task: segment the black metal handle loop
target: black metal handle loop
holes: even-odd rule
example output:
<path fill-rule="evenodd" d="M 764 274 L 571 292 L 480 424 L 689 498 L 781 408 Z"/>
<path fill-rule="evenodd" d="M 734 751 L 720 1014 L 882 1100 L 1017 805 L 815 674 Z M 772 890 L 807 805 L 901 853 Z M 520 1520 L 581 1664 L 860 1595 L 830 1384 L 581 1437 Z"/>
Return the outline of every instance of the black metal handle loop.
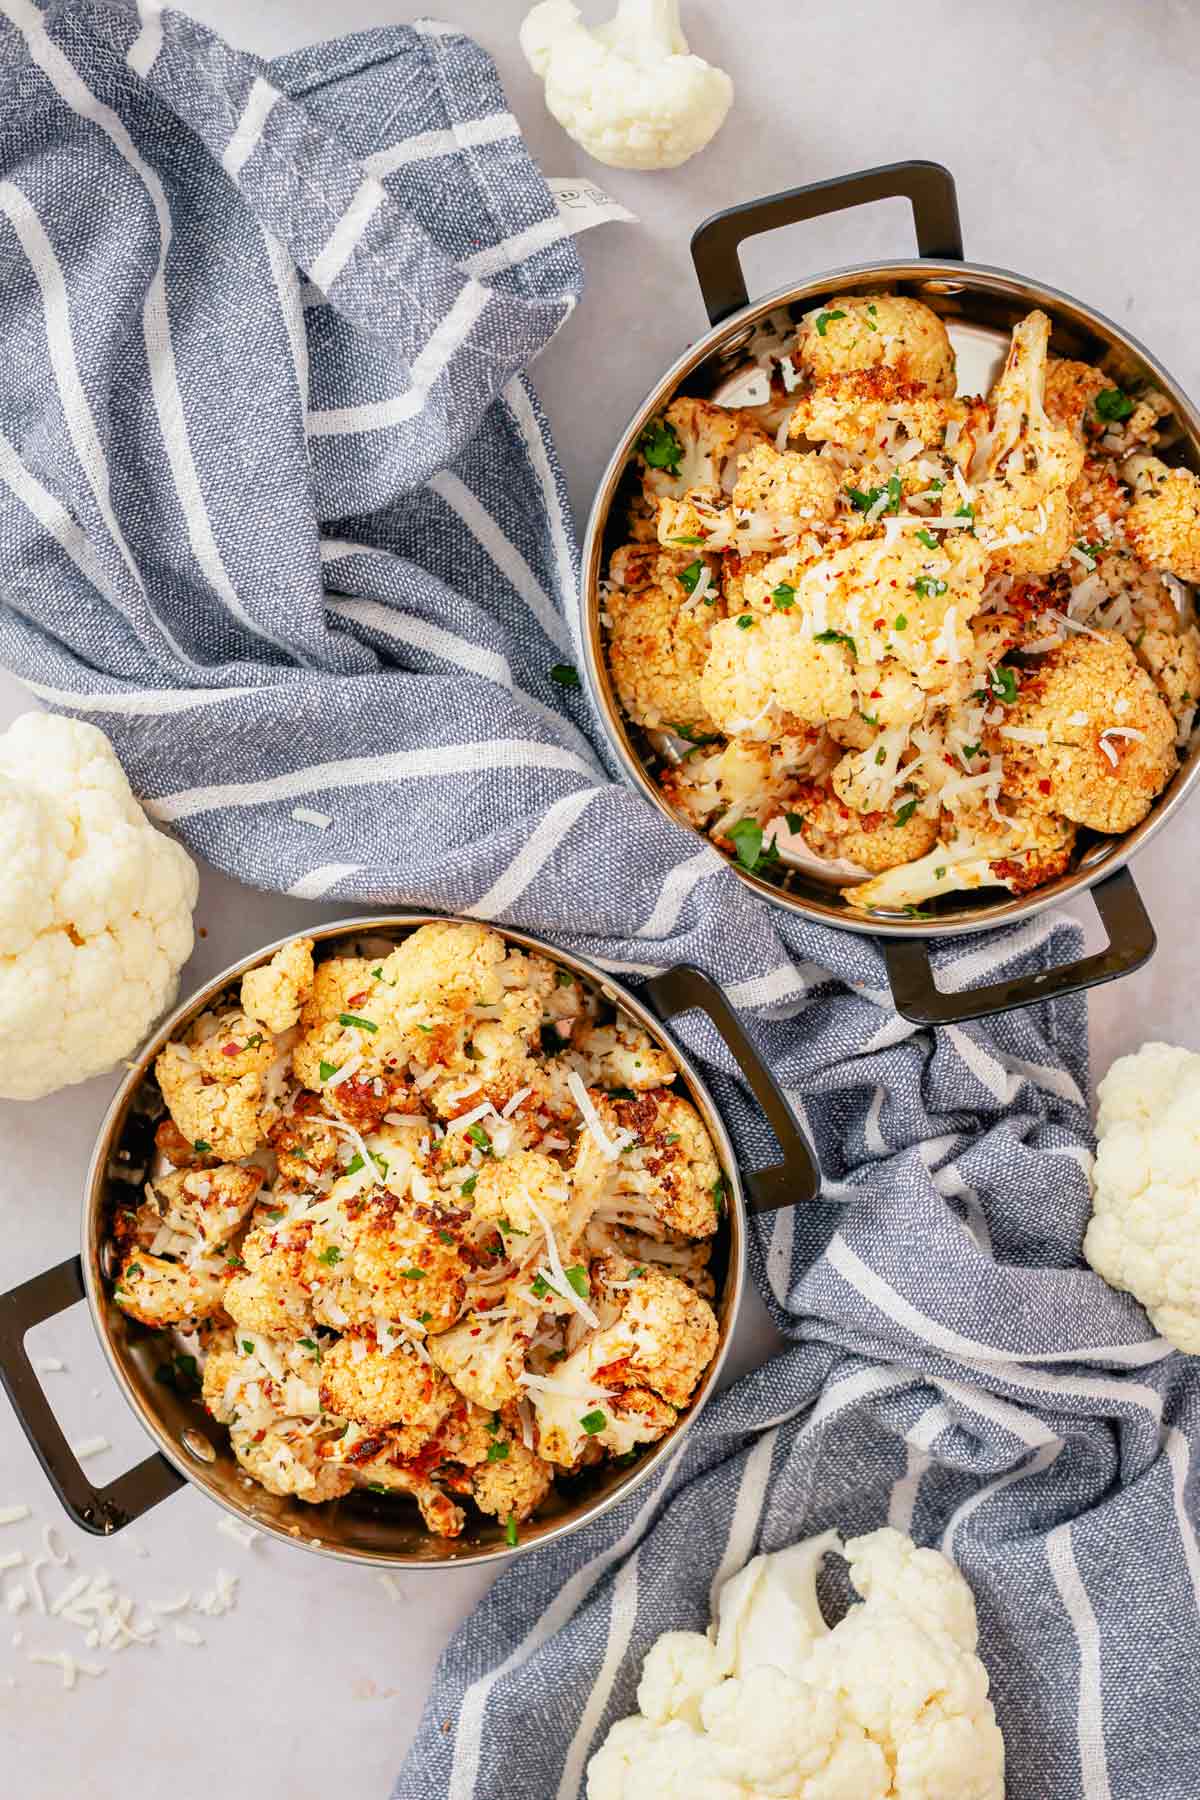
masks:
<path fill-rule="evenodd" d="M 81 1260 L 77 1255 L 46 1271 L 0 1297 L 0 1380 L 33 1450 L 65 1510 L 79 1527 L 96 1535 L 108 1535 L 123 1528 L 181 1487 L 185 1478 L 163 1455 L 155 1453 L 102 1488 L 95 1488 L 83 1472 L 58 1423 L 25 1350 L 24 1339 L 34 1327 L 68 1309 L 85 1297 Z"/>
<path fill-rule="evenodd" d="M 928 259 L 962 261 L 963 249 L 955 180 L 943 164 L 914 159 L 798 187 L 725 209 L 705 220 L 692 235 L 692 255 L 709 319 L 714 325 L 749 303 L 739 252 L 743 242 L 759 234 L 883 199 L 903 197 L 911 202 L 919 254 Z"/>
<path fill-rule="evenodd" d="M 1129 870 L 1123 867 L 1090 890 L 1110 941 L 1106 948 L 1074 962 L 957 993 L 947 993 L 936 988 L 926 938 L 904 938 L 883 940 L 888 977 L 897 1011 L 915 1024 L 936 1026 L 961 1023 L 1078 992 L 1117 979 L 1144 965 L 1154 953 L 1157 941 L 1154 929 Z"/>
<path fill-rule="evenodd" d="M 813 1200 L 820 1191 L 820 1174 L 816 1159 L 788 1101 L 725 995 L 701 970 L 683 963 L 649 980 L 642 992 L 655 1014 L 665 1022 L 693 1008 L 706 1014 L 731 1052 L 765 1114 L 782 1148 L 784 1159 L 781 1164 L 745 1175 L 749 1210 L 754 1213 L 767 1212 Z"/>

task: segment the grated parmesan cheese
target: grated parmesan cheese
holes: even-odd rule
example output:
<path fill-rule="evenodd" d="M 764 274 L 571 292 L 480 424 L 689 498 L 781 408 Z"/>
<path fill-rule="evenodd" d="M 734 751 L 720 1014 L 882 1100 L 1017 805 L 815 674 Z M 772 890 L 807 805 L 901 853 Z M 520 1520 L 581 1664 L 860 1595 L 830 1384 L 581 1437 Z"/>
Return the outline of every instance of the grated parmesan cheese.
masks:
<path fill-rule="evenodd" d="M 31 1510 L 28 1506 L 19 1504 L 0 1508 L 0 1526 L 21 1522 L 31 1516 Z"/>
<path fill-rule="evenodd" d="M 102 1453 L 111 1448 L 109 1440 L 101 1435 L 97 1435 L 83 1440 L 71 1446 L 72 1453 L 80 1462 Z"/>
<path fill-rule="evenodd" d="M 216 1529 L 234 1540 L 244 1549 L 249 1549 L 261 1534 L 257 1529 L 241 1523 L 231 1518 L 223 1518 L 218 1521 Z"/>
<path fill-rule="evenodd" d="M 309 825 L 315 828 L 323 830 L 329 827 L 333 822 L 331 816 L 317 810 L 302 806 L 296 806 L 291 809 L 291 818 L 296 822 Z"/>
<path fill-rule="evenodd" d="M 101 1676 L 106 1672 L 104 1667 L 84 1662 L 75 1658 L 68 1651 L 59 1651 L 53 1653 L 33 1652 L 28 1655 L 26 1660 L 30 1663 L 60 1668 L 63 1679 L 63 1687 L 69 1690 L 74 1688 L 79 1673 L 94 1678 Z"/>
<path fill-rule="evenodd" d="M 194 1647 L 203 1647 L 205 1643 L 203 1636 L 193 1628 L 184 1624 L 176 1624 L 174 1628 L 175 1639 L 182 1644 Z"/>

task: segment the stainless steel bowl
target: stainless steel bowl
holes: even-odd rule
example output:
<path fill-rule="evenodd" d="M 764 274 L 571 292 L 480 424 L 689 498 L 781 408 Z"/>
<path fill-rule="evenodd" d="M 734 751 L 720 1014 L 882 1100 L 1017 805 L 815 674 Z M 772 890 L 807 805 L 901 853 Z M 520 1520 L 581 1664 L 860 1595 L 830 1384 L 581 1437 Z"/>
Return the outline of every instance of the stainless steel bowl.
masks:
<path fill-rule="evenodd" d="M 268 960 L 287 938 L 243 958 L 190 996 L 159 1028 L 121 1084 L 101 1128 L 84 1187 L 80 1254 L 0 1297 L 0 1378 L 59 1500 L 78 1525 L 101 1536 L 119 1530 L 189 1481 L 238 1519 L 284 1541 L 343 1560 L 393 1567 L 434 1567 L 466 1561 L 483 1562 L 513 1554 L 497 1522 L 476 1517 L 457 1541 L 430 1537 L 410 1499 L 361 1491 L 319 1507 L 272 1496 L 245 1475 L 221 1430 L 196 1403 L 155 1377 L 162 1363 L 161 1340 L 129 1319 L 113 1301 L 106 1249 L 112 1207 L 151 1172 L 154 1126 L 165 1112 L 152 1071 L 157 1052 L 253 967 Z M 745 1219 L 747 1211 L 771 1210 L 812 1198 L 819 1184 L 815 1164 L 795 1117 L 724 997 L 705 976 L 685 964 L 647 982 L 639 997 L 592 965 L 525 933 L 495 927 L 509 943 L 544 955 L 581 978 L 641 1025 L 675 1062 L 680 1084 L 704 1118 L 728 1185 L 728 1203 L 714 1249 L 719 1346 L 690 1407 L 669 1434 L 627 1469 L 608 1462 L 555 1488 L 536 1518 L 523 1527 L 518 1554 L 566 1534 L 601 1513 L 646 1480 L 668 1455 L 717 1384 L 739 1310 L 745 1275 Z M 84 1298 L 116 1382 L 158 1450 L 105 1488 L 94 1488 L 67 1444 L 24 1348 L 24 1339 L 34 1327 Z M 769 1120 L 784 1153 L 780 1165 L 755 1174 L 742 1174 L 716 1104 L 693 1063 L 664 1028 L 664 1021 L 692 1008 L 705 1012 L 728 1047 Z M 400 914 L 347 920 L 312 930 L 319 958 L 364 944 L 387 949 L 434 915 Z"/>
<path fill-rule="evenodd" d="M 755 323 L 780 308 L 797 317 L 831 294 L 886 290 L 917 297 L 942 315 L 963 362 L 983 380 L 1013 325 L 1034 306 L 1051 317 L 1053 352 L 1086 360 L 1113 359 L 1128 379 L 1146 378 L 1171 399 L 1184 437 L 1170 455 L 1200 471 L 1200 413 L 1166 370 L 1122 327 L 1068 294 L 1009 271 L 963 261 L 956 195 L 950 172 L 936 164 L 910 161 L 782 193 L 716 214 L 697 230 L 691 248 L 712 328 L 665 372 L 628 424 L 602 478 L 589 521 L 583 557 L 583 639 L 590 692 L 628 782 L 679 823 L 649 770 L 654 757 L 641 733 L 622 714 L 604 655 L 599 585 L 611 550 L 624 539 L 623 514 L 635 447 L 644 428 L 677 393 L 708 395 L 736 368 Z M 741 878 L 768 902 L 812 921 L 881 938 L 898 1009 L 918 1023 L 946 1023 L 976 1017 L 1098 984 L 1140 967 L 1153 952 L 1156 937 L 1125 865 L 1180 808 L 1200 777 L 1200 750 L 1196 747 L 1140 826 L 1119 838 L 1091 837 L 1072 872 L 1026 896 L 955 895 L 937 903 L 934 921 L 857 916 L 820 878 L 797 870 L 783 888 L 733 865 Z M 911 200 L 921 255 L 915 259 L 861 264 L 822 273 L 749 303 L 737 253 L 747 238 L 804 220 L 895 195 Z M 1022 922 L 1089 889 L 1111 939 L 1107 950 L 1067 966 L 957 994 L 942 994 L 934 985 L 926 942 Z"/>

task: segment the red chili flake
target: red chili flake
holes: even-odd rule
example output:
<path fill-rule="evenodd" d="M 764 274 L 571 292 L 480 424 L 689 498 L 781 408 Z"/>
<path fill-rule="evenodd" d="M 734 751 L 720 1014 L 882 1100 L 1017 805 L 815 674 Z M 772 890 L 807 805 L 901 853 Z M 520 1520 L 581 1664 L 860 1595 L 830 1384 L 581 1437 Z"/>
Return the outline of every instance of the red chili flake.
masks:
<path fill-rule="evenodd" d="M 364 990 L 348 997 L 347 1006 L 352 1007 L 362 1004 L 370 998 L 369 990 Z"/>
<path fill-rule="evenodd" d="M 1039 780 L 1038 785 L 1039 791 L 1045 795 L 1049 795 L 1052 790 L 1052 783 L 1047 777 Z"/>
<path fill-rule="evenodd" d="M 234 1042 L 224 1045 L 221 1053 L 229 1057 L 235 1057 L 241 1053 L 241 1046 Z"/>
<path fill-rule="evenodd" d="M 884 629 L 884 621 L 881 619 L 877 619 L 873 624 L 872 629 L 875 630 L 880 631 Z"/>

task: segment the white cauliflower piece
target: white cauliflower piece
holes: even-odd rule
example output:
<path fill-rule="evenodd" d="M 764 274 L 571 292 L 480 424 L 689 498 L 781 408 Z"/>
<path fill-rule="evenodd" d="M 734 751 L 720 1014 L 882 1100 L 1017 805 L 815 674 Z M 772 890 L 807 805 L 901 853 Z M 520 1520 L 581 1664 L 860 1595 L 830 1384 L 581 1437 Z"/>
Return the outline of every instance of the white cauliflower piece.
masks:
<path fill-rule="evenodd" d="M 734 97 L 730 76 L 691 53 L 681 26 L 678 0 L 619 0 L 615 16 L 603 26 L 589 27 L 571 0 L 542 0 L 527 16 L 520 31 L 520 44 L 532 69 L 545 83 L 546 106 L 566 132 L 599 162 L 618 168 L 656 170 L 675 168 L 705 147 L 722 125 Z"/>
<path fill-rule="evenodd" d="M 197 869 L 182 847 L 153 828 L 140 808 L 107 737 L 91 724 L 33 712 L 21 715 L 0 738 L 0 971 L 0 1099 L 33 1100 L 109 1069 L 132 1053 L 177 993 L 179 971 L 193 949 L 192 911 L 198 895 Z"/>
<path fill-rule="evenodd" d="M 249 1018 L 266 1025 L 272 1033 L 282 1033 L 297 1024 L 302 1006 L 311 992 L 314 975 L 312 954 L 313 940 L 304 936 L 289 941 L 263 966 L 247 971 L 242 980 L 241 991 L 242 1010 Z"/>
<path fill-rule="evenodd" d="M 1186 1354 L 1200 1354 L 1200 1106 L 1200 1053 L 1151 1042 L 1134 1054 L 1117 1059 L 1099 1086 L 1098 1147 L 1093 1176 L 1093 1210 L 1082 1248 L 1089 1263 L 1112 1287 L 1132 1293 L 1145 1308 L 1155 1329 Z"/>

